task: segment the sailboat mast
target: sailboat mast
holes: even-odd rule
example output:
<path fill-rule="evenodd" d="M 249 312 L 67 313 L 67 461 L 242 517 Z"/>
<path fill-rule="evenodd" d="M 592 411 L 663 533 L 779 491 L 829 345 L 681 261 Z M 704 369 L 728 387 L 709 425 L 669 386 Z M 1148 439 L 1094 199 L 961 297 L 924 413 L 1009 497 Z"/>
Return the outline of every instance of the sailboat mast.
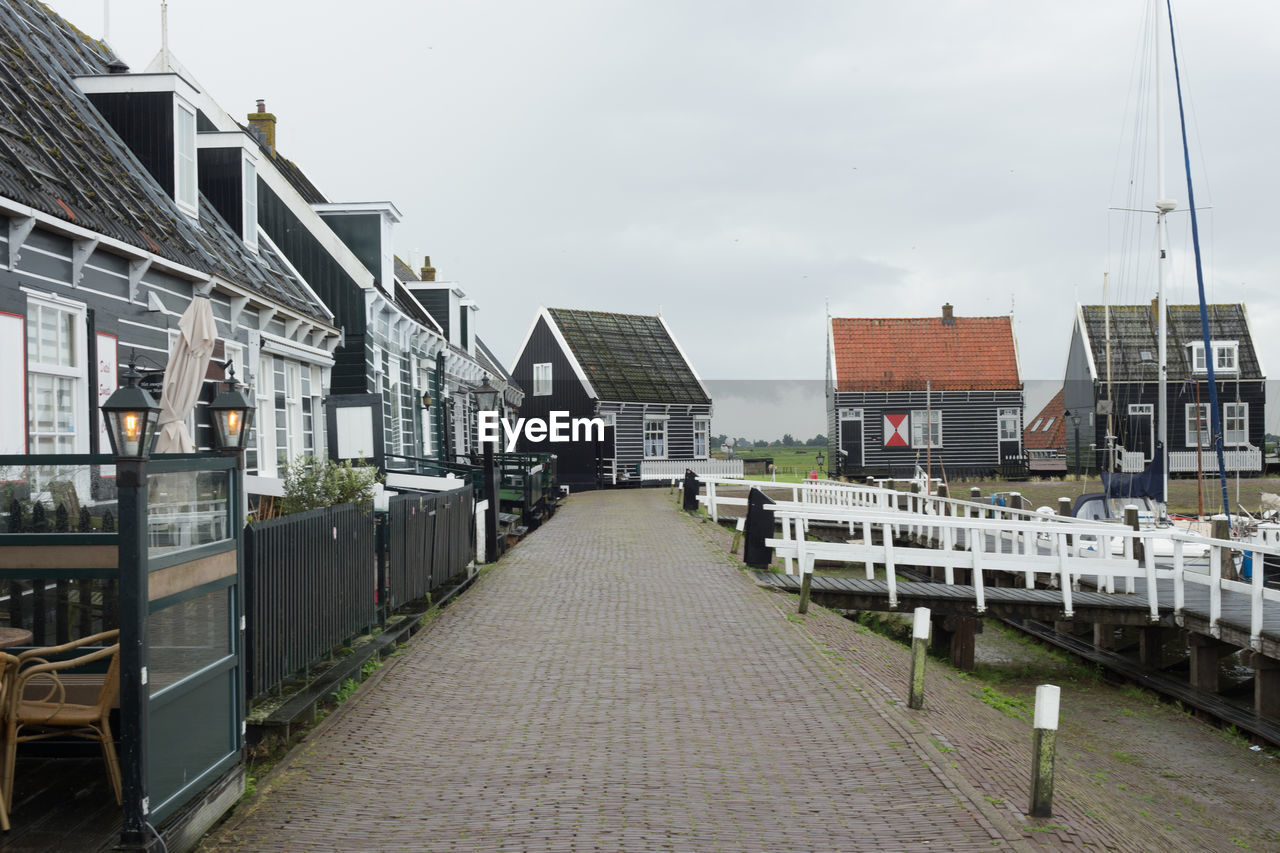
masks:
<path fill-rule="evenodd" d="M 1157 198 L 1156 202 L 1158 246 L 1159 250 L 1157 308 L 1158 368 L 1158 397 L 1157 406 L 1158 444 L 1152 454 L 1161 456 L 1162 480 L 1161 514 L 1163 515 L 1168 493 L 1168 433 L 1167 392 L 1168 371 L 1167 354 L 1167 323 L 1166 286 L 1171 273 L 1166 215 L 1176 208 L 1176 202 L 1167 198 L 1165 190 L 1163 101 L 1160 68 L 1160 15 L 1159 0 L 1151 0 L 1152 14 L 1156 37 L 1153 49 L 1155 72 L 1156 141 Z"/>

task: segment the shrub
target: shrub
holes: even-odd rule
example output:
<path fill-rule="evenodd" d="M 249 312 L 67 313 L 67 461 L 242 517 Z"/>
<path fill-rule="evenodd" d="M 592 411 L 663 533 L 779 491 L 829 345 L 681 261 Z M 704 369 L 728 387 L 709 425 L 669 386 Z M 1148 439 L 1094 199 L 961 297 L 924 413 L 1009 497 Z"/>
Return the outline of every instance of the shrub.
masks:
<path fill-rule="evenodd" d="M 365 504 L 373 500 L 374 485 L 381 480 L 375 468 L 353 467 L 349 460 L 337 464 L 331 460 L 312 457 L 301 457 L 286 465 L 284 480 L 284 495 L 278 502 L 279 514 L 284 515 L 347 503 Z"/>

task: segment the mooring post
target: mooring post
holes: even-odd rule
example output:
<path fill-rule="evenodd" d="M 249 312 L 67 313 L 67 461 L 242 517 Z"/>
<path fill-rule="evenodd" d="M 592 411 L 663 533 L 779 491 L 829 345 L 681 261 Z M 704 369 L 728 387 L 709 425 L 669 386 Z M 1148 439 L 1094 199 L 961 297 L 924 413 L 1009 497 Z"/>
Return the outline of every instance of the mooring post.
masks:
<path fill-rule="evenodd" d="M 697 499 L 699 492 L 700 483 L 696 475 L 691 469 L 687 469 L 683 481 L 683 499 L 682 508 L 686 511 L 696 511 L 699 507 Z"/>
<path fill-rule="evenodd" d="M 925 607 L 916 607 L 914 613 L 912 640 L 912 655 L 910 673 L 909 698 L 909 707 L 917 710 L 923 707 L 924 697 L 925 661 L 931 624 L 930 617 L 930 609 Z"/>
<path fill-rule="evenodd" d="M 1139 515 L 1139 508 L 1134 505 L 1126 505 L 1124 509 L 1124 525 L 1135 532 L 1140 530 Z M 1141 540 L 1136 537 L 1134 539 L 1133 558 L 1142 564 L 1144 560 L 1144 546 Z M 1134 582 L 1132 577 L 1128 577 L 1126 592 L 1130 593 L 1134 592 L 1133 586 Z M 1152 594 L 1148 590 L 1148 595 Z"/>
<path fill-rule="evenodd" d="M 981 500 L 981 488 L 974 486 L 970 488 L 969 497 L 970 501 L 977 502 Z"/>
<path fill-rule="evenodd" d="M 1045 684 L 1037 687 L 1036 692 L 1033 725 L 1033 763 L 1029 815 L 1035 817 L 1052 817 L 1052 807 L 1054 763 L 1059 712 L 1060 690 L 1058 686 Z"/>
<path fill-rule="evenodd" d="M 807 614 L 810 599 L 812 572 L 812 567 L 808 560 L 804 560 L 805 564 L 801 568 L 801 587 L 799 603 L 797 612 L 802 615 Z"/>
<path fill-rule="evenodd" d="M 1058 500 L 1058 515 L 1065 517 L 1072 517 L 1072 502 L 1070 498 L 1061 496 Z M 1071 534 L 1067 534 L 1066 539 L 1066 545 L 1070 546 L 1074 543 Z"/>

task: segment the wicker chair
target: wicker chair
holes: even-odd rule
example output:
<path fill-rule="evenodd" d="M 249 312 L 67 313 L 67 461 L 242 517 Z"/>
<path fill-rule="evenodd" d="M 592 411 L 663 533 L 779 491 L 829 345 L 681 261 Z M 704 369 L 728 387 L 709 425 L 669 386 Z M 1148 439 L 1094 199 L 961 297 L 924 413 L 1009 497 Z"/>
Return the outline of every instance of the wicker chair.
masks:
<path fill-rule="evenodd" d="M 4 717 L 4 763 L 2 780 L 4 813 L 11 809 L 17 745 L 21 743 L 48 738 L 70 736 L 99 741 L 117 803 L 122 803 L 122 780 L 108 718 L 119 692 L 119 632 L 114 630 L 85 637 L 62 645 L 30 650 L 17 656 L 12 665 L 7 665 L 3 699 Z M 108 668 L 94 704 L 80 704 L 67 701 L 67 688 L 60 675 L 85 665 L 109 658 Z M 100 646 L 105 643 L 113 645 L 90 649 L 83 654 L 66 659 L 48 660 L 88 646 Z"/>

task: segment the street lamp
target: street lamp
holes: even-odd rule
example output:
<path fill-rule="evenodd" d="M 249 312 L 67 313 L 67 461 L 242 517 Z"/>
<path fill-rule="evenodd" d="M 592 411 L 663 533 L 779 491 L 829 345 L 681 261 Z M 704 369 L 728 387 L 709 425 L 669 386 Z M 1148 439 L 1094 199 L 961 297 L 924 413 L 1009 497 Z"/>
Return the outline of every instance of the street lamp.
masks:
<path fill-rule="evenodd" d="M 118 599 L 120 636 L 121 766 L 123 795 L 122 846 L 144 846 L 148 843 L 146 808 L 148 792 L 147 747 L 149 689 L 144 674 L 147 666 L 148 606 L 146 591 L 147 555 L 147 478 L 146 463 L 156 436 L 160 408 L 146 390 L 137 386 L 136 358 L 132 354 L 125 375 L 127 385 L 114 391 L 101 407 L 115 459 L 119 525 L 117 552 L 119 571 Z"/>
<path fill-rule="evenodd" d="M 229 370 L 227 381 L 228 387 L 218 393 L 208 408 L 213 419 L 216 446 L 220 451 L 243 451 L 246 447 L 255 409 L 240 389 L 244 386 L 236 380 L 233 365 Z"/>
<path fill-rule="evenodd" d="M 135 356 L 131 355 L 129 364 L 124 376 L 129 384 L 114 391 L 100 407 L 105 419 L 109 439 L 114 456 L 119 460 L 145 461 L 149 456 L 157 434 L 157 425 L 160 408 L 148 392 L 135 384 L 140 375 L 136 369 Z"/>
<path fill-rule="evenodd" d="M 826 458 L 823 451 L 819 450 L 816 454 L 815 459 L 817 469 L 823 475 L 824 479 L 827 473 L 824 469 Z"/>
<path fill-rule="evenodd" d="M 1080 454 L 1080 429 L 1081 417 L 1078 415 L 1070 415 L 1073 428 L 1075 443 L 1075 454 L 1076 472 L 1079 477 L 1082 472 L 1082 466 Z"/>
<path fill-rule="evenodd" d="M 483 460 L 485 479 L 485 498 L 488 504 L 485 520 L 485 555 L 487 563 L 497 559 L 497 528 L 499 504 L 494 452 L 494 445 L 498 440 L 496 436 L 493 440 L 483 442 Z M 501 419 L 500 406 L 501 391 L 492 386 L 487 375 L 482 384 L 473 391 L 479 411 L 496 413 Z"/>

